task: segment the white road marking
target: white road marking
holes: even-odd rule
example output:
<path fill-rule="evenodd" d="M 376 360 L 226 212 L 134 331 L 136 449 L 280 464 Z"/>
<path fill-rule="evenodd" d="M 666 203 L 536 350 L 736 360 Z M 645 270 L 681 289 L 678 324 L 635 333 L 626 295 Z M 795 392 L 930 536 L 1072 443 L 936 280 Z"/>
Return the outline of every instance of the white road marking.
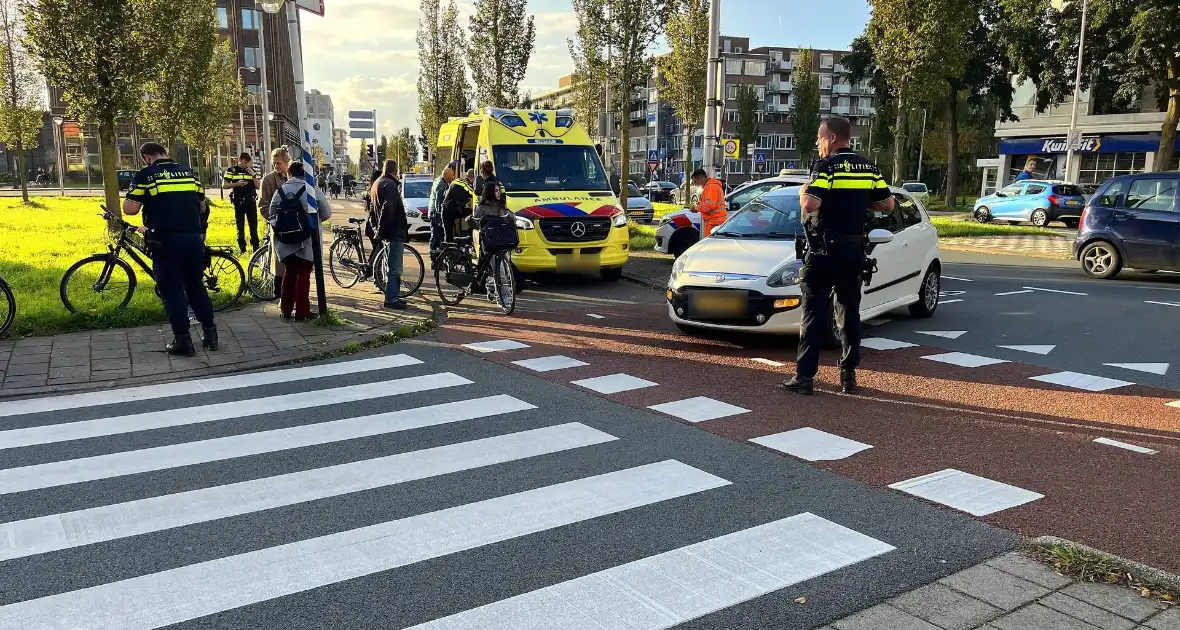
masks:
<path fill-rule="evenodd" d="M 1037 287 L 1022 287 L 1025 289 L 1033 291 L 1037 291 L 1054 293 L 1081 296 L 1088 296 L 1088 293 L 1070 291 L 1054 289 L 1050 289 Z"/>
<path fill-rule="evenodd" d="M 545 357 L 517 361 L 514 361 L 513 364 L 538 372 L 546 372 L 590 365 L 582 361 L 561 355 Z"/>
<path fill-rule="evenodd" d="M 696 397 L 688 399 L 650 406 L 647 408 L 664 413 L 694 423 L 746 413 L 750 410 L 707 397 Z"/>
<path fill-rule="evenodd" d="M 1004 483 L 952 469 L 947 469 L 942 471 L 922 476 L 890 485 L 891 488 L 977 516 L 984 516 L 1027 503 L 1044 497 L 1044 495 Z"/>
<path fill-rule="evenodd" d="M 1103 437 L 1092 440 L 1096 443 L 1112 446 L 1142 454 L 1156 454 L 1159 452 L 1156 450 L 1141 446 Z"/>
<path fill-rule="evenodd" d="M 594 313 L 588 313 L 587 316 L 594 319 L 606 319 L 606 317 L 602 315 Z"/>
<path fill-rule="evenodd" d="M 1033 290 L 1026 289 L 1024 290 L 1011 291 L 1007 292 L 995 293 L 994 296 L 1006 296 L 1022 294 L 1034 293 Z"/>
<path fill-rule="evenodd" d="M 145 630 L 158 628 L 492 544 L 724 486 L 730 482 L 674 460 L 666 461 L 558 484 L 365 527 L 295 542 L 0 607 L 0 630 L 76 629 L 82 619 L 91 627 Z"/>
<path fill-rule="evenodd" d="M 245 514 L 503 463 L 613 441 L 616 437 L 579 423 L 560 425 L 344 464 L 47 516 L 0 524 L 0 561 L 66 549 Z"/>
<path fill-rule="evenodd" d="M 466 344 L 463 347 L 483 353 L 488 353 L 527 348 L 531 346 L 517 341 L 504 339 L 500 340 L 489 341 Z"/>
<path fill-rule="evenodd" d="M 809 427 L 802 428 L 752 439 L 749 441 L 807 461 L 829 461 L 847 458 L 873 446 Z"/>
<path fill-rule="evenodd" d="M 784 363 L 763 358 L 750 358 L 751 361 L 763 364 L 774 367 L 782 367 L 787 364 Z"/>
<path fill-rule="evenodd" d="M 917 344 L 910 343 L 886 338 L 880 338 L 872 337 L 861 340 L 861 347 L 879 350 L 890 350 L 917 347 Z"/>
<path fill-rule="evenodd" d="M 13 401 L 0 403 L 0 417 L 71 409 L 162 398 L 179 397 L 195 394 L 238 389 L 257 386 L 358 373 L 365 373 L 378 370 L 421 364 L 421 360 L 402 354 L 366 359 L 212 378 L 181 381 L 170 383 L 118 389 L 108 389 L 92 392 Z"/>
<path fill-rule="evenodd" d="M 1177 408 L 1180 408 L 1180 400 L 1176 401 L 1172 402 L 1166 403 L 1166 406 Z"/>
<path fill-rule="evenodd" d="M 657 383 L 622 373 L 574 381 L 570 383 L 604 394 L 611 394 L 638 389 L 657 386 Z"/>
<path fill-rule="evenodd" d="M 1180 303 L 1156 301 L 1147 300 L 1145 303 L 1150 304 L 1169 306 L 1176 307 L 1180 307 Z"/>
<path fill-rule="evenodd" d="M 0 449 L 37 445 L 98 437 L 276 413 L 368 400 L 471 384 L 470 380 L 448 372 L 371 383 L 197 406 L 81 421 L 0 431 Z"/>
<path fill-rule="evenodd" d="M 974 282 L 974 280 L 946 275 L 942 275 L 941 278 L 944 279 L 959 281 L 966 282 Z"/>
<path fill-rule="evenodd" d="M 914 331 L 918 334 L 920 334 L 942 338 L 957 339 L 967 333 L 969 331 Z"/>
<path fill-rule="evenodd" d="M 996 347 L 1023 352 L 1045 355 L 1049 354 L 1057 346 L 1053 345 L 1000 345 Z"/>
<path fill-rule="evenodd" d="M 634 630 L 662 630 L 895 550 L 893 546 L 809 513 L 801 514 L 631 562 L 415 626 L 408 630 L 561 630 L 599 628 L 626 628 Z"/>
<path fill-rule="evenodd" d="M 921 357 L 921 358 L 934 361 L 963 367 L 974 368 L 1004 363 L 1009 361 L 971 354 L 958 352 L 951 352 L 942 354 L 930 355 Z"/>
<path fill-rule="evenodd" d="M 374 436 L 533 409 L 533 405 L 507 395 L 498 395 L 353 418 L 151 448 L 0 470 L 0 494 L 12 493 L 230 459 L 303 447 Z"/>
<path fill-rule="evenodd" d="M 1170 363 L 1103 363 L 1107 366 L 1160 375 L 1166 375 L 1170 367 Z"/>
<path fill-rule="evenodd" d="M 951 304 L 954 303 L 962 302 L 965 300 L 959 299 L 950 299 L 948 300 L 941 300 L 939 301 L 939 305 Z"/>
<path fill-rule="evenodd" d="M 1125 381 L 1067 371 L 1063 371 L 1029 378 L 1032 380 L 1095 392 L 1103 391 L 1131 385 L 1135 383 Z"/>

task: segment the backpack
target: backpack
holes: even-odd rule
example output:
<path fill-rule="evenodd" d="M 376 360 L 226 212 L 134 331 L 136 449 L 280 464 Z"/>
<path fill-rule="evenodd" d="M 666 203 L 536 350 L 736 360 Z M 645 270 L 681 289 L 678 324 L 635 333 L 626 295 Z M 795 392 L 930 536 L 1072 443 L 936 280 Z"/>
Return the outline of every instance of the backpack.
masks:
<path fill-rule="evenodd" d="M 306 191 L 304 185 L 293 196 L 287 196 L 280 190 L 282 197 L 275 219 L 273 230 L 274 237 L 278 242 L 286 244 L 299 244 L 311 237 L 311 227 L 308 214 L 302 203 L 302 197 Z"/>

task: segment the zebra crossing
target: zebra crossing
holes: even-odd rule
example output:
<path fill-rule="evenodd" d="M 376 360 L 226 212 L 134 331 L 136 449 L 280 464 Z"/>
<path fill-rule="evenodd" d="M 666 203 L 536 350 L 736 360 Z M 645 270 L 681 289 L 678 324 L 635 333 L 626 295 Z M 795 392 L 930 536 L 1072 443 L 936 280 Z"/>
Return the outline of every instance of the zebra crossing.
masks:
<path fill-rule="evenodd" d="M 0 629 L 305 628 L 541 629 L 670 628 L 696 619 L 706 627 L 816 626 L 866 605 L 899 569 L 911 580 L 932 580 L 1010 546 L 1010 537 L 986 525 L 692 429 L 675 422 L 450 350 L 422 345 L 383 356 L 192 381 L 0 403 Z M 803 610 L 782 604 L 802 584 L 823 602 Z M 876 586 L 849 596 L 849 578 Z M 550 362 L 537 368 L 560 369 L 570 361 Z"/>

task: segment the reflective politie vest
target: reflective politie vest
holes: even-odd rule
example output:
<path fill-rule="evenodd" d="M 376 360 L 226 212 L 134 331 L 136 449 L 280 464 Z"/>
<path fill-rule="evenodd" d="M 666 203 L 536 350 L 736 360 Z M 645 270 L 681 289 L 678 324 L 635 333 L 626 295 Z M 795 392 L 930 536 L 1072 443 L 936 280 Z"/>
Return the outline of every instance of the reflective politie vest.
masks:
<path fill-rule="evenodd" d="M 805 194 L 820 199 L 823 210 L 819 215 L 819 229 L 845 235 L 864 235 L 869 203 L 888 199 L 891 195 L 888 185 L 883 178 L 879 169 L 874 163 L 848 149 L 844 148 L 816 163 Z"/>
<path fill-rule="evenodd" d="M 141 203 L 143 207 L 144 224 L 147 229 L 160 234 L 201 234 L 204 230 L 202 221 L 204 194 L 204 189 L 194 173 L 188 166 L 179 164 L 169 159 L 159 159 L 137 172 L 131 183 L 127 199 Z"/>

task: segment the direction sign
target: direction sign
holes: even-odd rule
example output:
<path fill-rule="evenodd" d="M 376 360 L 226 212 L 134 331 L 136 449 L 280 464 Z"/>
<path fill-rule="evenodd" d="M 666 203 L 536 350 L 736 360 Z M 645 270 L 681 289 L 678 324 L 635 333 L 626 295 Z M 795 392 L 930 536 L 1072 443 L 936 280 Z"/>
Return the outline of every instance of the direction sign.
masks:
<path fill-rule="evenodd" d="M 370 120 L 350 120 L 349 125 L 350 129 L 374 129 L 374 121 Z"/>
<path fill-rule="evenodd" d="M 354 130 L 349 130 L 349 135 L 351 138 L 364 139 L 375 139 L 376 135 L 374 131 L 370 130 Z"/>
<path fill-rule="evenodd" d="M 375 112 L 372 110 L 351 110 L 347 113 L 350 119 L 364 119 L 373 120 Z"/>

